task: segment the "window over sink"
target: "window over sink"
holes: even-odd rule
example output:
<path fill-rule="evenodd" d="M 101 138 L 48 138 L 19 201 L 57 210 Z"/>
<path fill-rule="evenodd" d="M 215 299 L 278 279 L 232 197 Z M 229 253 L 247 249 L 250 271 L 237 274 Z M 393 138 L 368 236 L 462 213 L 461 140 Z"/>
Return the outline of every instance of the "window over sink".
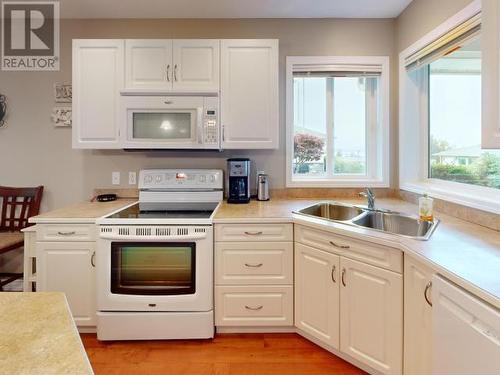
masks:
<path fill-rule="evenodd" d="M 367 186 L 382 187 L 389 186 L 388 175 L 389 98 L 388 57 L 287 57 L 287 186 L 320 187 L 358 187 Z"/>
<path fill-rule="evenodd" d="M 437 198 L 495 213 L 500 212 L 500 149 L 483 148 L 482 130 L 485 101 L 492 98 L 483 96 L 486 74 L 481 45 L 488 39 L 482 28 L 481 3 L 474 2 L 400 53 L 400 68 L 399 143 L 400 147 L 399 172 L 401 189 L 417 193 L 426 193 Z"/>

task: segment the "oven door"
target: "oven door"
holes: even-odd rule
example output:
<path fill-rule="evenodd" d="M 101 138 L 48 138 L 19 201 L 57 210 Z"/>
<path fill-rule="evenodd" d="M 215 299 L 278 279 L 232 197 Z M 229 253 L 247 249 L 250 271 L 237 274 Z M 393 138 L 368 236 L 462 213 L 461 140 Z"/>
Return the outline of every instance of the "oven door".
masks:
<path fill-rule="evenodd" d="M 173 97 L 123 96 L 122 100 L 123 110 L 126 116 L 124 120 L 127 125 L 124 143 L 124 148 L 139 149 L 161 148 L 166 149 L 190 149 L 205 148 L 203 133 L 203 119 L 204 97 Z"/>
<path fill-rule="evenodd" d="M 96 259 L 97 281 L 97 303 L 99 311 L 209 311 L 213 309 L 213 234 L 211 227 L 206 227 L 206 237 L 194 240 L 186 239 L 158 240 L 144 241 L 144 238 L 136 240 L 129 240 L 102 238 L 98 239 L 98 250 Z"/>

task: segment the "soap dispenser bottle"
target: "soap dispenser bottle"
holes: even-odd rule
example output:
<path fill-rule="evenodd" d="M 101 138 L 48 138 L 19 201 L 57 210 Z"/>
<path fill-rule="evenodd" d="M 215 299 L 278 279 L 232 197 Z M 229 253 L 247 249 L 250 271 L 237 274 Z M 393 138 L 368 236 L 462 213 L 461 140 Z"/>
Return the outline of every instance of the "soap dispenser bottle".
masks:
<path fill-rule="evenodd" d="M 425 221 L 433 221 L 433 199 L 426 194 L 423 195 L 423 196 L 419 198 L 419 216 L 420 220 Z"/>

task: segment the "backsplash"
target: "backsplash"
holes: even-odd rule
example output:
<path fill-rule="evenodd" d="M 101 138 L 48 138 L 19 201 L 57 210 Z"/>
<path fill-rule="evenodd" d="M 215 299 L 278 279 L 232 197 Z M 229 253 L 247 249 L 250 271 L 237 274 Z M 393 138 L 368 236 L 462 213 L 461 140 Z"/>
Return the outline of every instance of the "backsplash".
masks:
<path fill-rule="evenodd" d="M 439 212 L 476 224 L 495 230 L 500 231 L 500 215 L 464 206 L 450 202 L 434 198 L 434 209 Z M 399 197 L 404 200 L 418 205 L 418 199 L 421 195 L 414 193 L 401 190 L 399 192 Z"/>

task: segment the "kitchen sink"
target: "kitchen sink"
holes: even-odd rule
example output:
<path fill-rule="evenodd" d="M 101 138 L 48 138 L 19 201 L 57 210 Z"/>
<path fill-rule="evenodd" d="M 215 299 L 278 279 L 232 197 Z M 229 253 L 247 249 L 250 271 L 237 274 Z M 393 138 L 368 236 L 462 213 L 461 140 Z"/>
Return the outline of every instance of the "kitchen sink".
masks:
<path fill-rule="evenodd" d="M 398 213 L 392 213 L 373 211 L 369 211 L 352 221 L 353 224 L 364 227 L 381 231 L 419 239 L 427 240 L 431 235 L 437 224 L 437 221 L 430 222 L 420 220 L 416 217 L 411 216 Z"/>
<path fill-rule="evenodd" d="M 350 220 L 360 215 L 365 212 L 363 209 L 355 206 L 341 204 L 339 203 L 323 202 L 307 207 L 298 211 L 303 214 L 331 220 L 343 221 Z"/>
<path fill-rule="evenodd" d="M 297 214 L 318 218 L 327 221 L 339 222 L 350 225 L 355 226 L 411 238 L 419 240 L 428 240 L 434 231 L 439 221 L 435 220 L 431 222 L 419 220 L 418 217 L 391 211 L 378 209 L 371 209 L 363 207 L 335 202 L 321 202 L 294 212 Z"/>

